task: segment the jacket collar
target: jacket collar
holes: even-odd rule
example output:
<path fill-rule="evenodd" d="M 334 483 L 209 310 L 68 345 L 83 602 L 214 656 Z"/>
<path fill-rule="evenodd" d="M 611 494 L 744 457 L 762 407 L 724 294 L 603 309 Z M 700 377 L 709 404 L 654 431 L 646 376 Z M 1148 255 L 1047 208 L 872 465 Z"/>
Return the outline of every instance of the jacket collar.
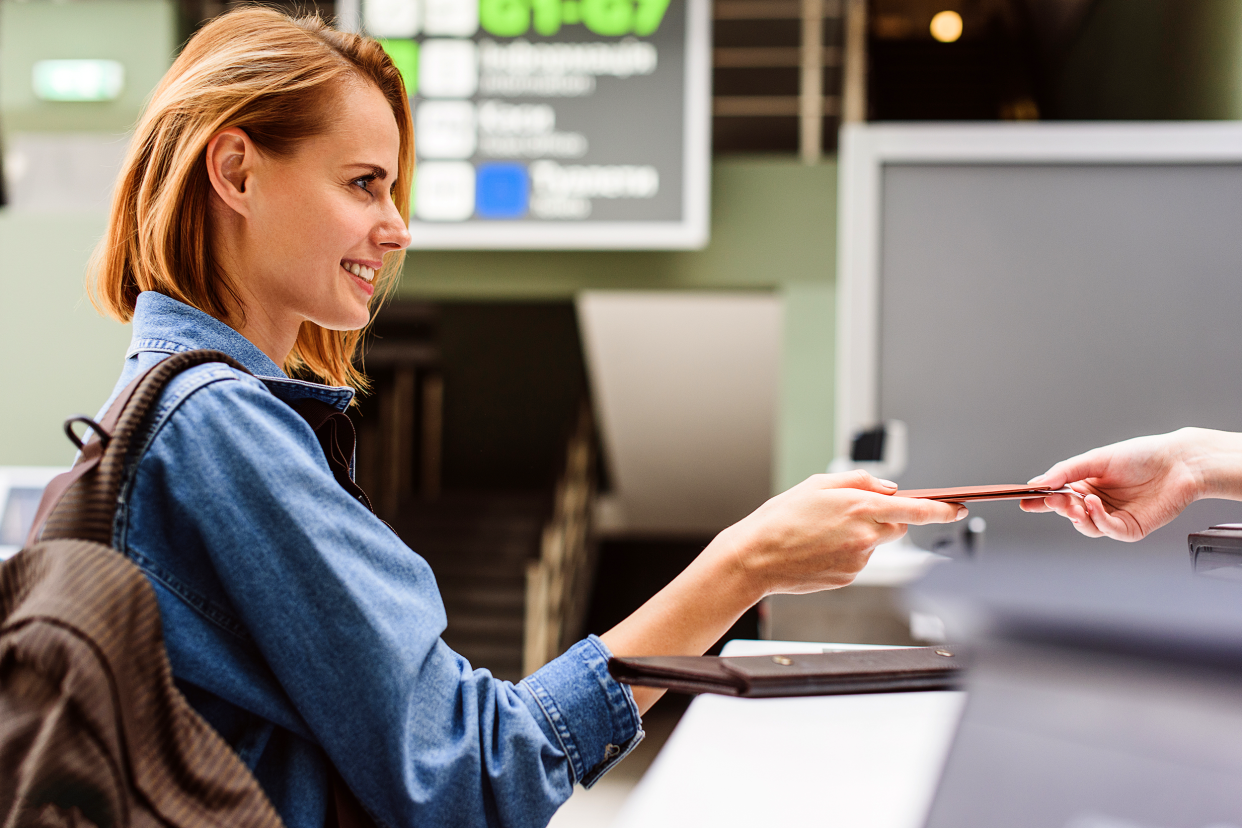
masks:
<path fill-rule="evenodd" d="M 217 319 L 191 306 L 157 292 L 147 291 L 138 295 L 133 320 L 133 336 L 126 355 L 127 359 L 144 352 L 171 354 L 198 349 L 218 350 L 234 358 L 262 381 L 274 395 L 287 403 L 309 397 L 321 400 L 341 410 L 345 410 L 354 397 L 354 390 L 347 387 L 336 387 L 289 378 L 267 355 L 238 332 Z"/>

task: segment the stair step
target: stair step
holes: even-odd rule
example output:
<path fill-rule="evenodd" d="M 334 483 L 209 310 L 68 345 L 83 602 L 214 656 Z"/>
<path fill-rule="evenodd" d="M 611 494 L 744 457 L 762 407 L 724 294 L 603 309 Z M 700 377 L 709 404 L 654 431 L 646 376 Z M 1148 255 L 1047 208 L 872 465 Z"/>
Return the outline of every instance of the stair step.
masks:
<path fill-rule="evenodd" d="M 520 617 L 525 611 L 525 589 L 508 588 L 504 589 L 487 589 L 475 584 L 471 584 L 451 589 L 441 588 L 441 594 L 446 607 L 453 611 L 488 613 L 502 612 Z"/>
<path fill-rule="evenodd" d="M 390 521 L 400 537 L 428 562 L 436 578 L 444 603 L 448 621 L 443 640 L 476 668 L 486 668 L 499 678 L 517 682 L 521 677 L 524 635 L 527 563 L 539 557 L 543 529 L 551 513 L 551 498 L 546 494 L 447 493 L 438 500 L 429 502 L 414 498 L 400 504 L 397 516 Z"/>

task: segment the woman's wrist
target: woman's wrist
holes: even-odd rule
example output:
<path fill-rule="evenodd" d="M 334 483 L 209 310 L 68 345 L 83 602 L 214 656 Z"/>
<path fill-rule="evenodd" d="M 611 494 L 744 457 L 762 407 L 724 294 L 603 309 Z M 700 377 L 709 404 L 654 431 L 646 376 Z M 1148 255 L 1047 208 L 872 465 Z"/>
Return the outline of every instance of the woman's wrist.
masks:
<path fill-rule="evenodd" d="M 1208 429 L 1188 427 L 1175 432 L 1181 458 L 1195 482 L 1195 499 L 1212 498 L 1242 500 L 1242 434 Z"/>
<path fill-rule="evenodd" d="M 696 559 L 692 566 L 702 564 L 705 570 L 703 577 L 726 595 L 729 602 L 740 607 L 739 614 L 758 603 L 769 591 L 760 573 L 748 564 L 749 546 L 736 525 L 721 531 Z"/>

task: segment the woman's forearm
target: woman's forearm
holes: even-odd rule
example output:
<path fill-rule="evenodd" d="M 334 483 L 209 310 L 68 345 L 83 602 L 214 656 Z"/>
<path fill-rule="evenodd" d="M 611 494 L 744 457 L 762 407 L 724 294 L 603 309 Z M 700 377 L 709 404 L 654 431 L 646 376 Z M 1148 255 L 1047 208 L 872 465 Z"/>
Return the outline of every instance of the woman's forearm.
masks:
<path fill-rule="evenodd" d="M 747 609 L 768 594 L 783 592 L 809 592 L 848 585 L 865 564 L 876 545 L 901 537 L 908 524 L 950 522 L 965 516 L 966 510 L 958 505 L 891 496 L 897 486 L 860 472 L 815 476 L 764 503 L 752 514 L 720 533 L 686 570 L 637 611 L 602 637 L 606 645 L 618 656 L 661 655 L 700 655 L 725 633 Z M 663 691 L 639 688 L 634 695 L 642 711 L 648 709 Z"/>
<path fill-rule="evenodd" d="M 615 655 L 701 655 L 733 625 L 743 613 L 763 597 L 763 591 L 730 548 L 726 532 L 719 536 L 672 582 L 619 624 L 600 637 Z M 665 691 L 652 688 L 634 687 L 634 698 L 644 713 Z"/>

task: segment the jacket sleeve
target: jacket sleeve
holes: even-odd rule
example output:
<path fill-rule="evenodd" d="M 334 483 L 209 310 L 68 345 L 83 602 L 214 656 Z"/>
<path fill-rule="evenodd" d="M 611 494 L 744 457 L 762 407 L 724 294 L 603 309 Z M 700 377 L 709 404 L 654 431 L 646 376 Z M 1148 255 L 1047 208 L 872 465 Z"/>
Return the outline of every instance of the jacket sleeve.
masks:
<path fill-rule="evenodd" d="M 337 484 L 307 423 L 255 379 L 237 374 L 174 401 L 176 412 L 163 418 L 139 473 L 160 473 L 160 465 L 177 465 L 176 495 L 229 597 L 280 686 L 355 793 L 381 825 L 543 826 L 579 782 L 589 785 L 642 739 L 641 720 L 629 689 L 612 680 L 606 668 L 608 649 L 591 636 L 517 685 L 495 679 L 485 670 L 475 670 L 441 640 L 447 617 L 429 565 Z"/>

